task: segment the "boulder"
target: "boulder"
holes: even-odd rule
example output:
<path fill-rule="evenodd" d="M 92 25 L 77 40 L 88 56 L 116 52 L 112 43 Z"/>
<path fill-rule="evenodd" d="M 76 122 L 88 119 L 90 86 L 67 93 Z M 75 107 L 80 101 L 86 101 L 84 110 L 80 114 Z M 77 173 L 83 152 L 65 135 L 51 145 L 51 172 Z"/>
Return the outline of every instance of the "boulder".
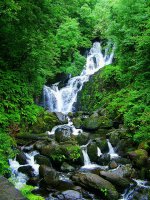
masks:
<path fill-rule="evenodd" d="M 123 190 L 129 186 L 130 184 L 130 183 L 127 179 L 120 176 L 116 174 L 114 174 L 111 172 L 105 171 L 101 171 L 100 173 L 100 177 L 101 176 L 105 179 L 112 183 L 113 185 L 118 186 L 116 187 L 120 189 L 118 190 Z"/>
<path fill-rule="evenodd" d="M 102 196 L 109 200 L 118 200 L 119 195 L 115 188 L 110 182 L 95 174 L 89 173 L 78 173 L 72 176 L 72 180 L 76 182 L 78 184 L 86 188 L 95 190 L 97 192 Z"/>
<path fill-rule="evenodd" d="M 112 160 L 111 162 L 110 160 L 109 167 L 110 169 L 114 169 L 118 167 L 118 163 L 117 165 L 116 161 Z"/>
<path fill-rule="evenodd" d="M 56 171 L 56 170 L 53 169 L 44 165 L 41 165 L 39 168 L 39 174 L 41 178 L 43 178 L 44 181 L 47 185 L 52 186 L 56 186 L 58 183 L 59 179 L 59 175 Z"/>
<path fill-rule="evenodd" d="M 20 153 L 16 155 L 16 160 L 20 163 L 18 164 L 23 165 L 28 164 L 26 155 L 22 152 L 20 152 Z"/>
<path fill-rule="evenodd" d="M 98 164 L 105 166 L 109 164 L 110 160 L 110 154 L 105 154 L 107 153 L 103 154 L 98 158 Z"/>
<path fill-rule="evenodd" d="M 84 122 L 80 119 L 82 118 L 76 117 L 78 118 L 73 118 L 73 123 L 76 129 L 77 128 L 78 129 L 82 127 L 82 122 Z"/>
<path fill-rule="evenodd" d="M 52 165 L 49 158 L 45 156 L 38 154 L 36 156 L 35 154 L 34 160 L 35 160 L 37 164 L 42 165 L 46 165 L 47 166 L 52 167 Z"/>
<path fill-rule="evenodd" d="M 97 152 L 97 146 L 95 142 L 91 142 L 87 147 L 87 152 L 92 163 L 93 162 L 97 162 L 98 157 Z"/>
<path fill-rule="evenodd" d="M 137 149 L 139 150 L 132 151 L 128 153 L 129 156 L 133 163 L 137 168 L 141 168 L 143 165 L 144 167 L 148 159 L 148 154 L 146 150 L 142 149 Z"/>
<path fill-rule="evenodd" d="M 85 132 L 82 132 L 78 134 L 76 139 L 77 139 L 78 144 L 81 145 L 86 145 L 88 143 L 89 139 L 89 133 Z"/>
<path fill-rule="evenodd" d="M 34 169 L 31 167 L 33 166 L 27 165 L 23 166 L 22 166 L 18 168 L 18 171 L 25 174 L 30 177 L 33 177 L 34 175 Z"/>
<path fill-rule="evenodd" d="M 56 129 L 55 134 L 55 140 L 60 143 L 61 142 L 69 141 L 70 140 L 74 138 L 74 134 L 73 136 L 71 127 L 67 126 L 68 125 L 63 125 L 63 126 Z"/>
<path fill-rule="evenodd" d="M 71 172 L 75 170 L 75 168 L 67 163 L 65 161 L 61 166 L 61 170 L 64 172 Z"/>
<path fill-rule="evenodd" d="M 37 186 L 38 186 L 39 181 L 39 177 L 33 177 L 29 178 L 29 179 L 26 184 L 28 185 Z"/>
<path fill-rule="evenodd" d="M 106 117 L 104 116 L 90 116 L 90 117 L 85 119 L 83 122 L 83 128 L 89 130 L 96 130 L 100 128 L 105 129 L 105 128 L 107 129 L 111 127 L 112 127 L 112 121 Z"/>
<path fill-rule="evenodd" d="M 114 170 L 111 171 L 112 173 L 118 175 L 118 173 L 120 177 L 131 178 L 135 178 L 136 176 L 136 172 L 134 168 L 133 168 L 131 164 L 127 164 L 125 165 L 119 166 Z"/>
<path fill-rule="evenodd" d="M 100 148 L 102 153 L 107 153 L 109 150 L 108 144 L 106 139 L 100 138 L 96 140 L 96 143 L 99 148 Z"/>
<path fill-rule="evenodd" d="M 1 176 L 0 177 L 0 200 L 27 200 L 27 198 L 22 195 L 20 191 L 15 188 L 13 184 L 8 181 L 5 177 Z"/>
<path fill-rule="evenodd" d="M 64 195 L 64 200 L 81 200 L 82 198 L 82 194 L 77 191 L 73 190 L 67 190 L 63 192 L 62 193 L 63 197 Z"/>

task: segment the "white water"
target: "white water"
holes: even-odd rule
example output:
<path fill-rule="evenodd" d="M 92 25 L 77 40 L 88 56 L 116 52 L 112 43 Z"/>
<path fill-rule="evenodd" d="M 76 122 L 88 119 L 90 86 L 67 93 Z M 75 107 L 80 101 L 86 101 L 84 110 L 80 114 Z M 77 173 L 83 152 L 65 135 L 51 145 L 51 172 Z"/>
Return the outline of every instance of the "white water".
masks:
<path fill-rule="evenodd" d="M 12 159 L 9 160 L 9 164 L 12 172 L 12 177 L 11 177 L 13 182 L 14 182 L 16 188 L 20 189 L 20 188 L 24 186 L 29 178 L 28 177 L 28 176 L 20 172 L 18 172 L 18 168 L 22 166 L 28 166 L 28 165 L 32 166 L 32 167 L 34 171 L 34 175 L 38 175 L 39 173 L 39 166 L 34 160 L 34 156 L 40 153 L 36 152 L 38 151 L 33 151 L 30 153 L 25 153 L 25 156 L 26 154 L 28 164 L 22 165 L 20 165 L 18 161 L 15 160 L 17 159 L 12 160 Z"/>
<path fill-rule="evenodd" d="M 101 150 L 98 146 L 97 148 L 97 155 L 99 158 L 102 154 Z"/>
<path fill-rule="evenodd" d="M 120 156 L 116 153 L 115 153 L 114 149 L 111 144 L 109 140 L 110 139 L 107 139 L 107 143 L 108 143 L 109 150 L 108 154 L 110 154 L 110 157 L 113 158 L 119 157 Z"/>
<path fill-rule="evenodd" d="M 112 61 L 114 53 L 114 47 L 110 55 L 108 55 L 108 47 L 105 51 L 104 56 L 101 49 L 101 46 L 99 42 L 95 42 L 89 53 L 87 57 L 86 64 L 80 76 L 77 76 L 70 79 L 69 80 L 66 86 L 60 89 L 59 90 L 58 85 L 59 83 L 54 84 L 50 87 L 46 86 L 45 85 L 43 89 L 44 103 L 45 107 L 52 112 L 60 112 L 66 114 L 73 111 L 73 105 L 76 101 L 78 92 L 83 88 L 84 83 L 88 81 L 90 76 L 96 72 L 101 68 L 112 63 Z"/>

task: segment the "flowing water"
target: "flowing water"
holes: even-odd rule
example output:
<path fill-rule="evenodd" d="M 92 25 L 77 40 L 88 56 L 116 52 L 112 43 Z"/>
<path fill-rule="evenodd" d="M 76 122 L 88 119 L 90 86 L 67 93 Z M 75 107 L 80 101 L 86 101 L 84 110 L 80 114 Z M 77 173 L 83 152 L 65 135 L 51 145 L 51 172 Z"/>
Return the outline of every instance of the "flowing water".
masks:
<path fill-rule="evenodd" d="M 54 84 L 50 87 L 46 86 L 44 86 L 43 91 L 44 101 L 44 105 L 49 111 L 54 112 L 60 112 L 66 114 L 70 112 L 74 111 L 74 104 L 76 101 L 78 92 L 81 91 L 82 87 L 83 87 L 84 83 L 88 81 L 90 76 L 96 72 L 101 68 L 112 63 L 112 61 L 114 53 L 114 48 L 112 49 L 112 53 L 108 55 L 109 48 L 106 49 L 104 54 L 102 53 L 102 49 L 100 44 L 99 42 L 95 42 L 89 53 L 87 57 L 86 64 L 83 70 L 80 75 L 69 79 L 69 80 L 66 86 L 60 89 L 59 88 L 59 83 Z"/>
<path fill-rule="evenodd" d="M 116 153 L 115 153 L 114 149 L 111 144 L 108 138 L 107 140 L 108 145 L 109 149 L 109 152 L 107 153 L 109 153 L 111 158 L 115 158 L 120 156 Z"/>

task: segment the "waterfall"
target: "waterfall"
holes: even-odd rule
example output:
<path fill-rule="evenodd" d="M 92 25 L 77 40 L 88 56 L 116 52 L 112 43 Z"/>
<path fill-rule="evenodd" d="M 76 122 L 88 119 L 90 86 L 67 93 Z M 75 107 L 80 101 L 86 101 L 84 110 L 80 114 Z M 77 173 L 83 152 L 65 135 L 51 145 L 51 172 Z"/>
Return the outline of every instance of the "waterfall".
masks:
<path fill-rule="evenodd" d="M 111 144 L 108 138 L 107 140 L 108 145 L 109 149 L 109 152 L 107 153 L 109 153 L 111 158 L 119 157 L 117 153 L 115 153 L 114 149 Z"/>
<path fill-rule="evenodd" d="M 83 148 L 82 151 L 84 159 L 84 166 L 92 164 L 91 163 L 91 162 L 89 157 L 87 153 L 87 148 Z"/>
<path fill-rule="evenodd" d="M 97 148 L 97 155 L 99 158 L 102 154 L 101 150 L 98 146 Z"/>
<path fill-rule="evenodd" d="M 109 56 L 109 53 L 108 55 L 109 47 L 106 49 L 104 55 L 103 55 L 101 46 L 99 42 L 95 42 L 89 53 L 87 57 L 86 64 L 83 70 L 80 75 L 69 79 L 69 80 L 66 86 L 60 89 L 58 87 L 59 83 L 56 83 L 49 87 L 45 85 L 43 89 L 43 100 L 44 100 L 43 104 L 49 111 L 54 112 L 61 112 L 65 114 L 66 114 L 73 111 L 74 107 L 73 106 L 77 99 L 77 95 L 80 90 L 81 92 L 82 86 L 83 88 L 84 83 L 88 81 L 90 76 L 96 72 L 101 68 L 112 63 L 112 61 L 114 53 L 114 49 L 113 47 L 112 52 Z"/>

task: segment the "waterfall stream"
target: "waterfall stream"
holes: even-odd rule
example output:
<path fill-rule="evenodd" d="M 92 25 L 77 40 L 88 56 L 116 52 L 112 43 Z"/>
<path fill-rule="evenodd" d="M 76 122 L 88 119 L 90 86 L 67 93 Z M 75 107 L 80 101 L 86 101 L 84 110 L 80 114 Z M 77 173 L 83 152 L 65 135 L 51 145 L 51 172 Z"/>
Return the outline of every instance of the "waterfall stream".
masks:
<path fill-rule="evenodd" d="M 44 86 L 43 91 L 44 101 L 44 105 L 49 111 L 54 112 L 60 112 L 66 114 L 70 112 L 74 111 L 74 106 L 73 106 L 77 99 L 77 95 L 80 90 L 81 92 L 82 86 L 83 88 L 84 83 L 88 81 L 90 76 L 96 72 L 101 68 L 112 63 L 112 61 L 114 53 L 114 49 L 113 47 L 112 52 L 110 55 L 108 54 L 109 48 L 106 49 L 104 55 L 102 52 L 102 48 L 99 42 L 95 42 L 89 53 L 87 57 L 86 64 L 83 70 L 80 75 L 69 79 L 69 80 L 66 86 L 60 89 L 58 88 L 59 84 L 60 83 L 56 83 L 51 86 L 52 87 Z"/>

